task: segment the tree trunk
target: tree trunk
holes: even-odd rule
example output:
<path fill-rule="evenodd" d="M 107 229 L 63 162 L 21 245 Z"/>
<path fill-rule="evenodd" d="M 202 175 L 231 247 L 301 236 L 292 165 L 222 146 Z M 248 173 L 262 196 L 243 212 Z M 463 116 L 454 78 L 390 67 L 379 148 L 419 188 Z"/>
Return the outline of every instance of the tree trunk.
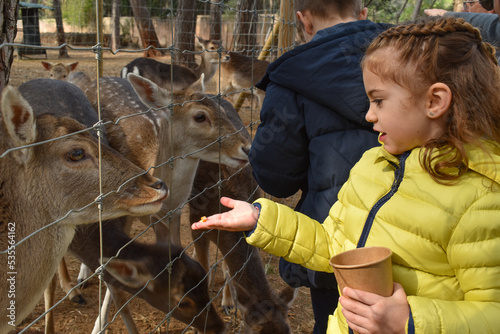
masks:
<path fill-rule="evenodd" d="M 174 55 L 174 60 L 180 64 L 190 67 L 196 66 L 194 54 L 195 53 L 183 51 L 194 51 L 194 37 L 196 29 L 196 0 L 184 0 L 179 2 L 177 12 L 175 23 L 175 40 L 174 44 L 177 51 Z"/>
<path fill-rule="evenodd" d="M 60 0 L 53 0 L 54 15 L 56 23 L 57 38 L 57 42 L 59 46 L 64 44 L 66 43 L 62 16 L 61 5 Z M 67 48 L 65 46 L 59 49 L 59 58 L 69 58 L 69 56 L 67 52 Z"/>
<path fill-rule="evenodd" d="M 396 14 L 396 22 L 398 25 L 401 16 L 405 9 L 408 3 L 408 0 L 404 0 L 406 1 L 404 3 L 400 9 Z"/>
<path fill-rule="evenodd" d="M 14 43 L 17 32 L 18 4 L 16 0 L 5 0 L 0 2 L 0 25 L 1 29 L 0 36 L 0 44 L 5 43 Z M 12 46 L 5 46 L 0 51 L 0 92 L 9 82 L 10 70 L 13 61 L 14 49 Z"/>
<path fill-rule="evenodd" d="M 120 0 L 113 0 L 112 7 L 112 27 L 111 44 L 111 48 L 114 52 L 115 51 L 121 48 L 120 29 Z"/>
<path fill-rule="evenodd" d="M 246 50 L 246 55 L 251 55 L 256 46 L 256 28 L 258 17 L 256 10 L 260 9 L 259 0 L 238 0 L 237 11 L 232 44 L 231 42 L 231 50 L 238 51 Z"/>
<path fill-rule="evenodd" d="M 159 48 L 160 46 L 156 32 L 148 10 L 147 8 L 147 4 L 145 0 L 130 0 L 131 7 L 134 18 L 139 31 L 139 33 L 142 43 L 143 48 L 147 48 L 150 46 L 154 47 Z M 149 57 L 161 56 L 162 52 L 158 50 L 152 48 L 147 50 L 146 49 L 144 56 Z"/>
<path fill-rule="evenodd" d="M 210 8 L 210 30 L 209 39 L 214 40 L 222 40 L 221 30 L 222 20 L 221 7 L 219 4 L 211 3 Z"/>
<path fill-rule="evenodd" d="M 412 15 L 411 21 L 415 21 L 419 16 L 419 15 L 421 8 L 422 4 L 422 0 L 416 0 L 415 5 L 414 11 Z"/>

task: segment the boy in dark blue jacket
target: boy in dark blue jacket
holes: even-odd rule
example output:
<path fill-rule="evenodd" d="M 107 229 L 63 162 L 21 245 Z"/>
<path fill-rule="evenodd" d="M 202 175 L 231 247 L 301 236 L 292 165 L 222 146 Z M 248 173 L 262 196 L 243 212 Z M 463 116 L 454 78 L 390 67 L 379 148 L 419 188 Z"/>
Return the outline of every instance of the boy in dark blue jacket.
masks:
<path fill-rule="evenodd" d="M 252 144 L 250 160 L 256 180 L 263 190 L 272 196 L 289 197 L 301 189 L 302 195 L 296 210 L 322 222 L 337 198 L 337 194 L 344 182 L 348 179 L 349 171 L 367 149 L 378 145 L 377 136 L 365 119 L 369 104 L 364 88 L 360 63 L 364 49 L 373 38 L 391 25 L 377 24 L 367 20 L 367 9 L 363 7 L 361 0 L 295 0 L 298 17 L 307 42 L 286 53 L 268 66 L 267 73 L 256 86 L 266 92 L 260 116 L 261 121 Z M 336 282 L 333 274 L 315 272 L 280 259 L 280 275 L 292 287 L 307 286 L 310 290 L 315 321 L 314 334 L 326 333 L 328 317 L 335 310 L 339 296 Z"/>

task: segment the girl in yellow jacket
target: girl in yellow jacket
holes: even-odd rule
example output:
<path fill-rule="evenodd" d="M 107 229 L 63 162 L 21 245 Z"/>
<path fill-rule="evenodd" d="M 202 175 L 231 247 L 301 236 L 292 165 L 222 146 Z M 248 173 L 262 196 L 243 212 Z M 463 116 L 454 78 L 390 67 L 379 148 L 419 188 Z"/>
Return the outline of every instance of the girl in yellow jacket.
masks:
<path fill-rule="evenodd" d="M 321 224 L 287 207 L 265 199 L 259 199 L 253 204 L 222 197 L 222 204 L 234 210 L 209 217 L 206 221 L 193 224 L 193 229 L 212 228 L 245 232 L 248 242 L 268 252 L 314 270 L 333 272 L 328 260 L 338 253 L 358 247 L 371 246 L 385 246 L 392 250 L 394 289 L 392 296 L 386 297 L 344 287 L 336 313 L 329 318 L 328 333 L 349 333 L 349 328 L 359 333 L 498 333 L 500 325 L 500 79 L 494 49 L 482 41 L 478 30 L 462 20 L 453 18 L 434 18 L 423 22 L 391 28 L 375 39 L 368 49 L 362 64 L 365 87 L 371 105 L 366 117 L 380 134 L 379 140 L 384 146 L 367 151 L 351 171 L 350 178 L 343 187 L 325 222 Z"/>

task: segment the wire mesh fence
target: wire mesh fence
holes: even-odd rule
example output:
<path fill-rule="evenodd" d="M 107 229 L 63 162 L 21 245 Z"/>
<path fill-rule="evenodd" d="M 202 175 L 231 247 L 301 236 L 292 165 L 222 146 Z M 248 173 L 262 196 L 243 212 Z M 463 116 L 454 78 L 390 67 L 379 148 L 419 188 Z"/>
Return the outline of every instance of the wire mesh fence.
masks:
<path fill-rule="evenodd" d="M 52 197 L 44 195 L 44 186 L 55 188 L 52 180 L 24 190 L 32 216 L 17 213 L 9 199 L 2 212 L 6 228 L 13 226 L 12 238 L 2 239 L 0 256 L 15 265 L 3 273 L 2 282 L 13 310 L 3 307 L 1 333 L 13 330 L 24 334 L 36 330 L 63 331 L 56 326 L 66 322 L 74 333 L 89 332 L 88 327 L 77 327 L 76 317 L 85 317 L 85 322 L 94 322 L 93 332 L 115 331 L 147 333 L 185 333 L 195 328 L 200 332 L 243 332 L 250 329 L 255 333 L 271 326 L 286 326 L 289 296 L 275 292 L 266 273 L 272 259 L 247 244 L 241 234 L 213 231 L 191 234 L 189 225 L 203 216 L 221 212 L 220 196 L 229 196 L 248 201 L 263 195 L 252 179 L 250 167 L 242 163 L 258 121 L 258 114 L 262 97 L 254 85 L 262 76 L 268 63 L 300 42 L 294 42 L 295 23 L 283 16 L 283 6 L 293 7 L 293 1 L 239 1 L 229 2 L 189 1 L 73 1 L 19 2 L 18 35 L 13 46 L 17 56 L 11 70 L 10 83 L 25 95 L 27 91 L 35 97 L 27 102 L 33 111 L 38 133 L 44 133 L 59 123 L 41 122 L 38 117 L 46 113 L 74 117 L 74 106 L 80 104 L 76 97 L 63 107 L 54 102 L 68 101 L 73 84 L 80 88 L 97 118 L 72 133 L 62 136 L 57 131 L 42 142 L 16 142 L 8 130 L 3 133 L 0 162 L 6 176 L 22 169 L 52 170 L 48 166 L 62 161 L 39 161 L 19 158 L 38 147 L 43 152 L 83 133 L 89 133 L 96 143 L 95 155 L 85 155 L 84 150 L 72 150 L 63 156 L 63 163 L 92 159 L 94 165 L 76 170 L 77 181 L 86 180 L 82 189 L 70 181 Z M 148 178 L 162 179 L 170 193 L 158 211 L 159 197 L 146 210 L 158 212 L 144 217 L 129 207 L 111 217 L 106 212 L 113 206 L 105 198 L 131 193 L 130 186 L 141 180 L 150 180 L 148 191 L 157 195 L 164 187 Z M 111 172 L 102 169 L 108 162 L 101 150 L 108 145 L 143 170 L 124 179 L 134 169 L 123 162 Z M 55 280 L 49 275 L 56 267 L 65 292 L 39 304 L 45 286 L 54 288 Z M 94 286 L 84 312 L 71 302 L 85 285 Z M 69 279 L 74 280 L 79 262 L 85 263 L 92 274 L 80 277 L 78 286 L 68 286 L 64 273 L 71 266 Z M 51 220 L 56 208 L 62 210 L 72 203 L 70 197 L 86 198 L 95 192 L 93 199 Z M 136 59 L 153 54 L 157 63 L 138 64 L 125 71 L 132 73 L 122 79 L 123 67 Z M 40 174 L 39 179 L 65 178 L 64 167 L 57 167 L 55 174 Z M 92 183 L 81 170 L 96 167 L 99 179 Z M 65 83 L 61 86 L 48 80 L 30 81 L 36 78 L 49 78 L 49 73 Z M 96 224 L 79 216 L 84 210 L 92 210 Z M 112 188 L 105 186 L 116 174 L 122 175 L 122 180 Z M 3 190 L 18 183 L 2 179 L 2 198 L 7 197 Z M 192 74 L 197 78 L 180 89 L 177 85 Z M 12 118 L 14 129 L 26 117 L 25 113 Z M 53 320 L 63 309 L 68 317 L 54 324 Z M 284 43 L 279 36 L 286 28 L 292 33 Z M 47 90 L 26 89 L 28 80 L 36 87 L 41 85 Z M 37 291 L 26 288 L 36 280 L 40 281 Z M 114 316 L 107 319 L 106 307 L 112 307 Z M 67 247 L 66 264 L 58 262 Z M 8 128 L 7 115 L 2 113 L 3 127 Z M 3 97 L 15 110 L 14 98 Z M 72 226 L 80 225 L 72 241 Z M 37 224 L 29 224 L 33 216 L 40 218 Z M 237 311 L 228 311 L 234 302 Z M 125 325 L 118 325 L 120 314 Z M 295 332 L 308 331 L 299 326 Z M 111 295 L 115 305 L 109 306 Z"/>

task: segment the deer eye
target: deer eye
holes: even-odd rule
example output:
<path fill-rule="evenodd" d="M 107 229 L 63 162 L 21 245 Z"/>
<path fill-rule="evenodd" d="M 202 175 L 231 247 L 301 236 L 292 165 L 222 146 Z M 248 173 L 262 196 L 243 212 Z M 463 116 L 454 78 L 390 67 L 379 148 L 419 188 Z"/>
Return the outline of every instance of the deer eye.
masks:
<path fill-rule="evenodd" d="M 80 148 L 76 148 L 67 153 L 67 159 L 71 161 L 79 161 L 85 158 L 86 157 L 84 149 Z"/>
<path fill-rule="evenodd" d="M 200 123 L 205 121 L 206 119 L 206 118 L 205 114 L 201 113 L 200 113 L 196 115 L 195 114 L 194 119 L 195 121 Z"/>
<path fill-rule="evenodd" d="M 192 307 L 192 302 L 191 302 L 188 300 L 184 301 L 181 301 L 178 305 L 179 308 L 181 309 L 185 309 L 191 307 Z"/>

